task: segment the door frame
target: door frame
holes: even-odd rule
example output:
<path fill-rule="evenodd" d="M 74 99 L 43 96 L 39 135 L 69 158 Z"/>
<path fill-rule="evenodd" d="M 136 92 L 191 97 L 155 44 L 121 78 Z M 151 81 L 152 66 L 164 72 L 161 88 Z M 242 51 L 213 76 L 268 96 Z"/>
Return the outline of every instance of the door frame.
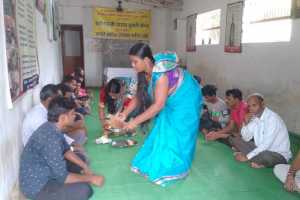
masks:
<path fill-rule="evenodd" d="M 82 49 L 81 48 L 81 53 L 83 65 L 82 67 L 85 72 L 85 61 L 84 54 L 85 56 L 84 49 L 84 45 L 83 30 L 83 26 L 81 25 L 77 25 L 61 24 L 61 40 L 62 56 L 63 74 L 64 76 L 64 66 L 65 48 L 64 42 L 65 40 L 63 31 L 65 30 L 78 31 L 80 32 L 80 41 Z"/>

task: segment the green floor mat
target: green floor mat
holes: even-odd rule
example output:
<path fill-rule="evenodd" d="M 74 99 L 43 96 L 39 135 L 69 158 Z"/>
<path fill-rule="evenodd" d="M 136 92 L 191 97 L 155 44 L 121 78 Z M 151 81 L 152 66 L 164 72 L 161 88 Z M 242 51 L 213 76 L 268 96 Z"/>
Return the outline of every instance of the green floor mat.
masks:
<path fill-rule="evenodd" d="M 233 157 L 232 152 L 229 148 L 219 143 L 213 142 L 205 142 L 202 137 L 199 137 L 195 157 L 190 174 L 185 180 L 165 188 L 150 183 L 142 177 L 135 174 L 130 171 L 130 162 L 142 144 L 146 136 L 140 134 L 132 138 L 139 142 L 137 146 L 123 149 L 114 148 L 109 145 L 95 145 L 95 139 L 101 135 L 101 126 L 99 122 L 97 110 L 98 101 L 98 94 L 97 90 L 93 90 L 92 111 L 92 115 L 87 117 L 86 120 L 89 136 L 89 140 L 86 147 L 91 163 L 91 167 L 93 171 L 105 176 L 106 180 L 104 187 L 100 188 L 94 187 L 94 195 L 91 200 L 171 200 L 262 200 L 300 200 L 300 195 L 286 192 L 283 188 L 282 185 L 274 176 L 271 169 L 266 169 L 258 170 L 252 169 L 246 164 L 241 164 L 236 162 Z M 293 148 L 296 149 L 296 142 L 299 146 L 299 140 L 293 143 Z"/>

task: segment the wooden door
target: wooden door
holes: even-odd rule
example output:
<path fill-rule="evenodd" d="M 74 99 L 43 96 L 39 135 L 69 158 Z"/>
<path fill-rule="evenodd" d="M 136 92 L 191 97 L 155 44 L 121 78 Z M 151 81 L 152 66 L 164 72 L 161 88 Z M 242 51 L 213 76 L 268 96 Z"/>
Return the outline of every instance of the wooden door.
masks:
<path fill-rule="evenodd" d="M 81 25 L 63 25 L 61 26 L 62 36 L 62 51 L 63 67 L 63 71 L 64 75 L 67 75 L 73 72 L 75 67 L 80 67 L 84 70 L 84 58 L 83 37 L 83 30 Z"/>

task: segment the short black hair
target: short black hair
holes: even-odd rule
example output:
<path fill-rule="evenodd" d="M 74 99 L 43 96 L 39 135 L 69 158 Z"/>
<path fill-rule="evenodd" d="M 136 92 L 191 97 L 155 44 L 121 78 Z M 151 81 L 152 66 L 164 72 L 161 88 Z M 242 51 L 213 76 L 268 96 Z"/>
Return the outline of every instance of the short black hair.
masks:
<path fill-rule="evenodd" d="M 82 77 L 81 72 L 82 71 L 84 71 L 83 68 L 79 67 L 76 67 L 74 70 L 74 72 L 75 76 L 79 76 Z"/>
<path fill-rule="evenodd" d="M 48 84 L 46 85 L 41 89 L 40 94 L 40 99 L 41 101 L 45 101 L 49 98 L 54 97 L 58 94 L 58 89 L 56 85 L 52 84 Z"/>
<path fill-rule="evenodd" d="M 111 93 L 119 94 L 121 90 L 121 85 L 120 80 L 114 78 L 109 81 L 105 87 L 105 102 L 107 103 L 108 107 L 108 112 L 111 114 L 115 114 L 117 111 L 117 106 L 116 101 L 118 101 L 114 99 L 108 94 Z"/>
<path fill-rule="evenodd" d="M 202 92 L 203 96 L 216 96 L 217 88 L 215 85 L 206 85 L 202 88 Z"/>
<path fill-rule="evenodd" d="M 62 83 L 58 85 L 57 84 L 58 91 L 59 89 L 64 97 L 68 91 L 69 92 L 73 93 L 73 92 L 72 88 L 67 85 L 63 83 Z"/>
<path fill-rule="evenodd" d="M 241 102 L 243 98 L 243 95 L 240 89 L 235 88 L 233 89 L 227 90 L 226 92 L 226 96 L 233 96 L 231 97 L 236 98 L 240 100 Z"/>
<path fill-rule="evenodd" d="M 72 99 L 59 96 L 60 97 L 57 97 L 52 100 L 51 101 L 48 107 L 48 121 L 51 122 L 58 122 L 59 116 L 68 112 L 76 108 L 76 103 Z"/>
<path fill-rule="evenodd" d="M 75 77 L 76 84 L 77 83 L 81 83 L 82 85 L 83 81 L 79 79 L 82 77 Z"/>
<path fill-rule="evenodd" d="M 74 80 L 75 80 L 73 76 L 69 75 L 65 75 L 67 76 L 64 76 L 63 81 L 63 83 L 69 83 Z"/>

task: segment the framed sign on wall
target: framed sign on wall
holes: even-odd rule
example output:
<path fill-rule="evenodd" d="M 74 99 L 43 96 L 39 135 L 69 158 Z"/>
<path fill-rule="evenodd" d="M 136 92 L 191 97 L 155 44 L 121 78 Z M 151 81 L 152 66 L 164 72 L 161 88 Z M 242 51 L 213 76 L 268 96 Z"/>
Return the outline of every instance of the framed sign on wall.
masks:
<path fill-rule="evenodd" d="M 187 17 L 186 28 L 186 51 L 188 52 L 192 52 L 196 51 L 196 26 L 197 14 L 194 14 Z"/>
<path fill-rule="evenodd" d="M 230 53 L 241 53 L 242 49 L 241 43 L 242 41 L 242 23 L 243 15 L 244 3 L 245 2 L 241 1 L 236 3 L 228 4 L 227 7 L 226 25 L 225 36 L 225 46 L 224 51 Z"/>

